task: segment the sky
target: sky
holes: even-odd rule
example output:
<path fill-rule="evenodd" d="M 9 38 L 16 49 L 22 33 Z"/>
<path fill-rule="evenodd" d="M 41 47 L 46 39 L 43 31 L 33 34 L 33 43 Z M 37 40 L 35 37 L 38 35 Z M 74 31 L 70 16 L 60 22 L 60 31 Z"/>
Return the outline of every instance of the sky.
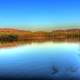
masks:
<path fill-rule="evenodd" d="M 80 0 L 0 0 L 0 26 L 24 26 L 22 25 L 28 26 L 26 25 L 31 26 L 39 25 L 41 26 L 48 25 L 46 26 L 53 25 L 63 25 L 67 24 L 65 25 L 71 24 L 69 25 L 73 24 L 77 25 L 80 24 Z"/>

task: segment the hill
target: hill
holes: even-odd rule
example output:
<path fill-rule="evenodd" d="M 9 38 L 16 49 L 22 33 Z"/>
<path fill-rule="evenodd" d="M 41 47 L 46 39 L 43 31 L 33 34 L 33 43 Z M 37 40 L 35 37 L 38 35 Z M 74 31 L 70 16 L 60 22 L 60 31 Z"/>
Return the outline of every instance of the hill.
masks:
<path fill-rule="evenodd" d="M 70 42 L 79 42 L 80 40 L 80 29 L 71 29 L 57 30 L 52 30 L 51 32 L 43 31 L 37 31 L 35 32 L 23 30 L 14 29 L 6 28 L 0 28 L 0 45 L 6 44 L 4 45 L 9 44 L 14 45 L 11 43 L 20 44 L 27 43 L 38 42 L 53 41 L 58 42 L 62 42 L 60 41 L 65 42 L 63 41 Z"/>

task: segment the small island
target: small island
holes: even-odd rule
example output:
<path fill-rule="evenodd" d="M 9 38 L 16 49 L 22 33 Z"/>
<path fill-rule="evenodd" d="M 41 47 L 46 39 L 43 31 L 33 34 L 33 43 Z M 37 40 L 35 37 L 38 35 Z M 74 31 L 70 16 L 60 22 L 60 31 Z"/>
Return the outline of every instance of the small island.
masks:
<path fill-rule="evenodd" d="M 54 42 L 80 42 L 80 29 L 64 29 L 60 30 L 56 29 L 58 30 L 53 30 L 49 32 L 47 31 L 34 31 L 36 32 L 32 31 L 21 30 L 15 29 L 5 28 L 1 28 L 0 31 L 0 48 L 3 47 L 8 47 L 15 46 L 23 44 L 27 44 L 35 42 L 40 42 L 38 43 L 43 42 L 51 41 Z"/>

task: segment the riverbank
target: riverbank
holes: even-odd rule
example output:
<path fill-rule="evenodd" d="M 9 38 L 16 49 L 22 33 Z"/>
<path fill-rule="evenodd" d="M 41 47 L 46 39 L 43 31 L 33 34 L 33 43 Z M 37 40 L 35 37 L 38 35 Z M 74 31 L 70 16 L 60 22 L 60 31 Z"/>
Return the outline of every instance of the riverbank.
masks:
<path fill-rule="evenodd" d="M 8 29 L 4 28 L 6 29 L 0 29 L 0 48 L 7 47 L 12 47 L 25 44 L 38 43 L 48 42 L 46 41 L 50 42 L 48 41 L 57 42 L 80 42 L 80 29 L 72 29 L 58 30 L 52 30 L 51 32 L 39 31 L 34 32 L 30 31 L 20 30 L 12 29 Z"/>

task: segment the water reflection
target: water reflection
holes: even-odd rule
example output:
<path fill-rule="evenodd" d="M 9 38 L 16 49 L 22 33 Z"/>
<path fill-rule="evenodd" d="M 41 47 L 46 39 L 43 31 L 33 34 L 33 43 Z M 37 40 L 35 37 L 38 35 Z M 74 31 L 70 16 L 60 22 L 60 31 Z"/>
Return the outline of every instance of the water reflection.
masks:
<path fill-rule="evenodd" d="M 39 43 L 41 44 L 35 43 L 29 44 L 16 47 L 12 48 L 10 48 L 0 49 L 0 74 L 1 72 L 0 76 L 8 76 L 17 77 L 15 76 L 20 77 L 42 77 L 53 78 L 69 76 L 70 77 L 76 77 L 78 78 L 80 74 L 80 57 L 78 56 L 79 52 L 79 44 L 77 43 L 56 43 L 50 42 L 47 42 L 43 43 Z"/>

